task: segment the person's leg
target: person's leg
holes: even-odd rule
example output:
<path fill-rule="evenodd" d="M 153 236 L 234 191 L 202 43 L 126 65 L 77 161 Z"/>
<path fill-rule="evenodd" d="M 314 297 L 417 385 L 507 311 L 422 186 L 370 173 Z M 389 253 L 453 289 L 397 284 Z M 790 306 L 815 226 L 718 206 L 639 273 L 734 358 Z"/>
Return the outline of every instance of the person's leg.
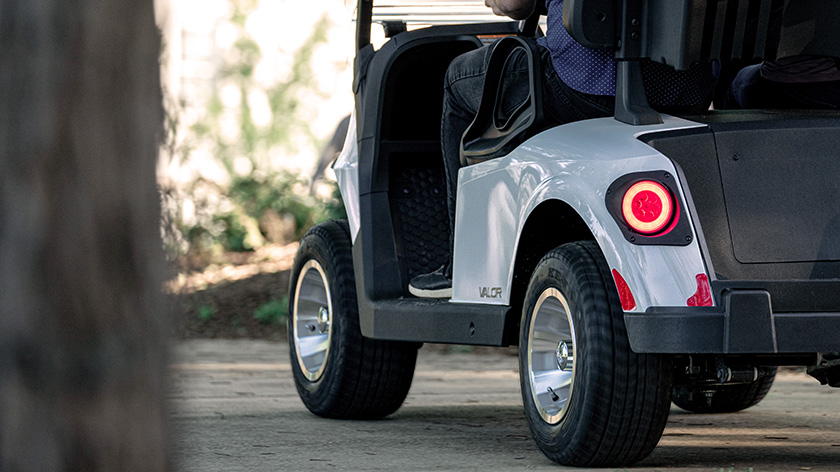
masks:
<path fill-rule="evenodd" d="M 457 184 L 458 172 L 461 167 L 460 158 L 460 145 L 462 136 L 473 120 L 480 104 L 487 64 L 493 46 L 488 46 L 462 54 L 452 61 L 447 71 L 444 82 L 444 93 L 441 128 L 441 144 L 447 189 L 447 207 L 450 230 L 449 235 L 450 258 L 446 265 L 432 273 L 420 275 L 412 279 L 408 289 L 414 296 L 439 298 L 451 296 L 451 259 L 454 248 L 455 211 L 457 196 Z M 503 87 L 503 110 L 512 110 L 527 97 L 528 90 L 527 79 L 528 69 L 522 53 L 515 53 L 507 65 Z"/>
<path fill-rule="evenodd" d="M 803 83 L 786 83 L 771 81 L 760 76 L 760 65 L 753 65 L 745 68 L 740 71 L 730 86 L 725 105 L 729 109 L 840 109 L 840 81 Z"/>
<path fill-rule="evenodd" d="M 460 164 L 460 145 L 462 136 L 474 118 L 480 104 L 487 62 L 492 47 L 485 47 L 464 54 L 456 58 L 448 68 L 444 85 L 444 93 L 441 141 L 447 187 L 447 206 L 450 225 L 450 259 L 445 266 L 432 273 L 420 275 L 412 279 L 408 290 L 416 296 L 425 297 L 451 297 L 451 258 L 454 252 L 455 209 L 457 198 L 457 180 Z M 614 97 L 582 94 L 566 86 L 559 78 L 554 70 L 548 50 L 540 45 L 542 63 L 545 76 L 544 85 L 544 107 L 547 121 L 551 124 L 558 124 L 590 118 L 613 115 Z M 528 66 L 524 52 L 514 52 L 506 66 L 502 87 L 502 113 L 509 113 L 520 105 L 529 95 Z"/>
<path fill-rule="evenodd" d="M 452 232 L 454 228 L 455 207 L 457 187 L 457 178 L 460 167 L 460 143 L 462 135 L 474 118 L 480 101 L 486 69 L 486 62 L 492 47 L 488 46 L 458 56 L 449 66 L 444 81 L 444 92 L 441 127 L 441 145 L 447 188 L 447 206 L 450 229 L 450 258 L 452 247 Z"/>
<path fill-rule="evenodd" d="M 761 92 L 756 89 L 760 76 L 760 64 L 757 64 L 745 67 L 738 72 L 729 87 L 726 95 L 724 99 L 724 109 L 742 109 L 755 108 L 755 102 L 760 99 Z"/>
<path fill-rule="evenodd" d="M 448 298 L 452 295 L 451 272 L 451 264 L 458 171 L 460 167 L 459 149 L 461 136 L 473 119 L 479 104 L 486 70 L 486 60 L 489 54 L 490 47 L 484 47 L 463 54 L 455 58 L 449 66 L 445 77 L 441 127 L 441 146 L 446 183 L 449 232 L 449 258 L 444 266 L 431 273 L 416 276 L 410 281 L 409 292 L 417 297 L 438 298 Z"/>
<path fill-rule="evenodd" d="M 441 142 L 447 185 L 449 221 L 451 230 L 454 230 L 455 208 L 457 192 L 457 180 L 458 172 L 461 167 L 460 158 L 460 147 L 462 136 L 473 120 L 480 104 L 487 64 L 492 46 L 488 46 L 464 54 L 456 58 L 450 65 L 445 78 L 443 108 L 441 128 Z M 503 85 L 503 111 L 510 112 L 527 98 L 528 90 L 527 86 L 528 68 L 523 53 L 514 53 L 506 68 Z"/>

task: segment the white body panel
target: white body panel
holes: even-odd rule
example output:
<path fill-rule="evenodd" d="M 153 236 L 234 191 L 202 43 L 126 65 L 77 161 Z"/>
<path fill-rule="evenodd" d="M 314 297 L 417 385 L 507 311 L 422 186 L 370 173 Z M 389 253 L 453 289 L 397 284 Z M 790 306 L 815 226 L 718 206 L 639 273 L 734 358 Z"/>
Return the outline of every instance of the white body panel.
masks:
<path fill-rule="evenodd" d="M 359 187 L 358 166 L 358 152 L 356 122 L 356 114 L 354 109 L 351 115 L 347 133 L 342 149 L 332 166 L 339 186 L 346 211 L 350 228 L 352 241 L 354 242 L 359 231 L 360 225 Z"/>
<path fill-rule="evenodd" d="M 664 124 L 647 126 L 630 126 L 611 118 L 580 121 L 550 129 L 530 139 L 507 156 L 464 168 L 459 172 L 459 190 L 457 198 L 453 301 L 466 303 L 509 304 L 514 265 L 520 233 L 532 210 L 545 201 L 560 200 L 571 206 L 584 220 L 601 248 L 611 269 L 617 269 L 627 282 L 635 298 L 637 311 L 644 311 L 651 306 L 684 306 L 697 289 L 696 275 L 707 273 L 692 221 L 693 240 L 686 246 L 639 246 L 627 242 L 605 204 L 605 193 L 610 184 L 619 177 L 630 173 L 661 170 L 677 175 L 673 164 L 668 158 L 637 139 L 639 135 L 655 131 L 705 126 L 678 118 L 663 116 Z M 686 207 L 684 217 L 691 219 Z"/>

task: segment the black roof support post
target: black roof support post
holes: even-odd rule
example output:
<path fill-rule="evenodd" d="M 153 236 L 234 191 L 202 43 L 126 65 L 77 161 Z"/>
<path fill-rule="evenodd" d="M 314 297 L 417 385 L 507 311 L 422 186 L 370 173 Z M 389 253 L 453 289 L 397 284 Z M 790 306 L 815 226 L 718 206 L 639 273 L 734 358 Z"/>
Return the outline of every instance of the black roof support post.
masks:
<path fill-rule="evenodd" d="M 660 114 L 652 109 L 648 103 L 641 72 L 641 64 L 638 58 L 643 57 L 643 47 L 646 36 L 647 0 L 624 0 L 623 4 L 620 46 L 616 54 L 617 67 L 615 109 L 615 118 L 622 122 L 633 125 L 645 125 L 663 123 Z"/>
<path fill-rule="evenodd" d="M 370 44 L 371 34 L 373 0 L 358 0 L 356 24 L 356 49 L 359 50 Z"/>
<path fill-rule="evenodd" d="M 641 73 L 641 64 L 639 60 L 621 60 L 616 63 L 617 68 L 615 108 L 615 118 L 619 121 L 633 125 L 645 125 L 662 123 L 662 119 L 658 112 L 651 108 L 647 100 Z"/>

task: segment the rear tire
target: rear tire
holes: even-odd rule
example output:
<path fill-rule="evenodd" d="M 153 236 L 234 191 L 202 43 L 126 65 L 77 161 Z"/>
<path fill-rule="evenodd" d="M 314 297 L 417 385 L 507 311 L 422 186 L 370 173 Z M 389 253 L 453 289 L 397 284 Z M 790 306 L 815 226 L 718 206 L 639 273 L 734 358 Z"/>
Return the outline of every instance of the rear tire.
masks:
<path fill-rule="evenodd" d="M 673 403 L 684 410 L 695 413 L 728 413 L 740 411 L 756 405 L 765 397 L 772 385 L 777 371 L 777 367 L 759 367 L 760 378 L 751 384 L 733 385 L 714 385 L 699 387 L 673 389 L 672 396 Z"/>
<path fill-rule="evenodd" d="M 410 388 L 416 363 L 417 345 L 369 339 L 361 336 L 349 230 L 346 220 L 325 222 L 312 228 L 303 237 L 294 262 L 290 284 L 288 328 L 292 370 L 297 390 L 305 406 L 314 414 L 331 418 L 374 419 L 386 416 L 396 411 L 402 404 Z"/>
<path fill-rule="evenodd" d="M 537 445 L 548 458 L 563 465 L 593 467 L 619 467 L 634 463 L 648 456 L 658 442 L 666 423 L 670 405 L 670 363 L 668 357 L 631 352 L 618 295 L 605 260 L 594 241 L 567 243 L 551 251 L 539 262 L 531 278 L 524 304 L 520 336 L 520 380 L 526 417 Z"/>

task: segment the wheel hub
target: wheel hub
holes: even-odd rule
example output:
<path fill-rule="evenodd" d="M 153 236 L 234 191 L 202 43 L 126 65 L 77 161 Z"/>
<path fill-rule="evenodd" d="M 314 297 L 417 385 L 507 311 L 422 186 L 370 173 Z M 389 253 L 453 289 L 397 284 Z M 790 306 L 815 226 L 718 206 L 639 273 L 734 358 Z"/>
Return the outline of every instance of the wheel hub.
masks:
<path fill-rule="evenodd" d="M 530 388 L 530 395 L 535 406 L 543 420 L 550 424 L 558 424 L 565 415 L 573 391 L 575 367 L 575 330 L 567 300 L 561 292 L 554 288 L 547 288 L 539 297 L 534 308 L 529 329 L 527 351 L 527 365 Z"/>
<path fill-rule="evenodd" d="M 318 329 L 321 334 L 328 334 L 330 323 L 329 310 L 325 307 L 320 307 L 318 315 Z"/>
<path fill-rule="evenodd" d="M 320 379 L 326 366 L 329 355 L 331 339 L 331 333 L 332 307 L 329 282 L 323 269 L 317 260 L 310 259 L 301 267 L 294 293 L 294 307 L 290 327 L 293 336 L 295 353 L 301 371 L 307 379 L 314 382 Z"/>
<path fill-rule="evenodd" d="M 557 364 L 560 370 L 565 371 L 572 371 L 574 363 L 574 358 L 571 352 L 572 350 L 570 346 L 571 342 L 561 341 L 556 348 L 556 352 Z"/>

